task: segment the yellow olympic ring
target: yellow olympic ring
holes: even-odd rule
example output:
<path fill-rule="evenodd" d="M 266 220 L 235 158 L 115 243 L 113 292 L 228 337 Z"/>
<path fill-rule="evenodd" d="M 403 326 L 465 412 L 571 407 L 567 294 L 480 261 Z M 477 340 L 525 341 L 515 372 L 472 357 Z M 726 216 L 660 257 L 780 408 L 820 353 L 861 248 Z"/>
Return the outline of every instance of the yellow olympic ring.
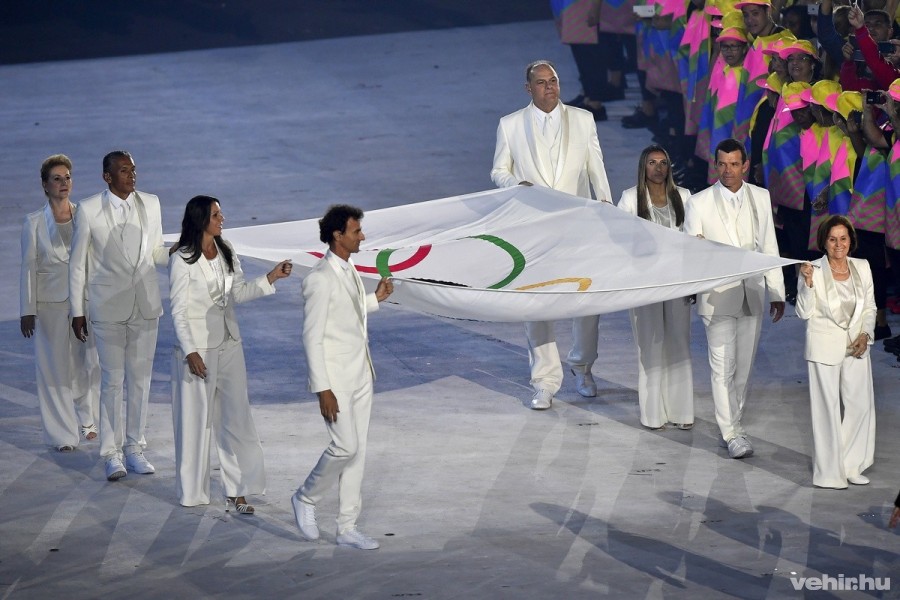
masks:
<path fill-rule="evenodd" d="M 563 283 L 579 283 L 578 291 L 586 291 L 590 286 L 593 281 L 589 278 L 579 278 L 574 277 L 570 278 L 562 278 L 539 283 L 531 284 L 515 288 L 516 290 L 521 291 L 550 286 Z"/>

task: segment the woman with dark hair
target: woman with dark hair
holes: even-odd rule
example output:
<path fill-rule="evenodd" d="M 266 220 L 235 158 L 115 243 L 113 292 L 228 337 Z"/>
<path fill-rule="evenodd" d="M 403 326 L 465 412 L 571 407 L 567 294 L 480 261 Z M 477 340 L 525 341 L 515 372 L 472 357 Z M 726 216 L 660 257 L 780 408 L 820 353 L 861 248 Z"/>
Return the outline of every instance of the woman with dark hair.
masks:
<path fill-rule="evenodd" d="M 629 310 L 639 361 L 639 373 L 638 388 L 641 424 L 651 429 L 663 429 L 668 421 L 680 429 L 691 429 L 694 419 L 692 371 L 689 343 L 690 339 L 690 301 L 686 298 L 678 298 Z M 644 149 L 639 160 L 637 186 L 624 191 L 617 206 L 633 215 L 671 229 L 682 230 L 685 212 L 684 204 L 690 194 L 688 190 L 674 185 L 668 153 L 660 146 L 652 145 Z"/>
<path fill-rule="evenodd" d="M 848 484 L 865 485 L 870 481 L 862 473 L 874 463 L 875 421 L 873 383 L 869 347 L 873 342 L 876 311 L 871 270 L 866 260 L 849 257 L 857 243 L 856 233 L 849 219 L 841 215 L 831 215 L 820 224 L 817 233 L 817 247 L 826 255 L 816 261 L 803 263 L 800 269 L 796 310 L 799 317 L 807 321 L 805 358 L 808 362 L 811 414 L 814 446 L 813 483 L 817 487 L 846 488 Z"/>
<path fill-rule="evenodd" d="M 233 508 L 240 514 L 254 514 L 254 509 L 245 499 L 245 495 L 265 492 L 263 454 L 249 406 L 244 355 L 234 309 L 235 304 L 274 293 L 273 282 L 290 275 L 291 262 L 283 261 L 267 274 L 250 281 L 245 281 L 239 260 L 232 247 L 221 236 L 224 219 L 218 199 L 208 196 L 195 196 L 186 206 L 179 240 L 172 249 L 169 263 L 171 312 L 178 345 L 174 353 L 172 383 L 176 473 L 176 487 L 180 503 L 185 506 L 208 504 L 210 499 L 210 470 L 209 453 L 211 437 L 217 448 L 226 500 L 226 510 Z"/>
<path fill-rule="evenodd" d="M 90 441 L 97 437 L 98 431 L 100 370 L 93 335 L 83 343 L 76 338 L 69 322 L 69 256 L 77 207 L 69 200 L 72 188 L 71 160 L 62 153 L 45 158 L 40 170 L 41 182 L 47 201 L 43 208 L 28 215 L 25 220 L 21 239 L 22 257 L 20 291 L 20 330 L 26 338 L 34 337 L 37 393 L 41 416 L 44 442 L 60 452 L 71 452 L 77 447 L 81 438 Z"/>

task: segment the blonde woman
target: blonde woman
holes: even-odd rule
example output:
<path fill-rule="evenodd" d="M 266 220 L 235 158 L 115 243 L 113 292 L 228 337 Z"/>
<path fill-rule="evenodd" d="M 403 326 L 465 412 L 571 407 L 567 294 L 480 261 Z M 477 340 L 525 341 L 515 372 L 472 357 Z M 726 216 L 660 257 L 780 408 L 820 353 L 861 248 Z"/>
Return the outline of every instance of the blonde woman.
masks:
<path fill-rule="evenodd" d="M 76 338 L 69 324 L 69 299 L 68 270 L 74 220 L 78 208 L 69 200 L 72 189 L 71 160 L 63 154 L 55 154 L 44 160 L 39 173 L 47 203 L 43 208 L 28 215 L 25 220 L 21 239 L 22 255 L 20 290 L 20 330 L 26 338 L 34 338 L 37 393 L 41 416 L 44 442 L 60 452 L 72 452 L 82 439 L 94 440 L 97 436 L 100 373 L 96 350 L 91 337 L 84 345 Z"/>

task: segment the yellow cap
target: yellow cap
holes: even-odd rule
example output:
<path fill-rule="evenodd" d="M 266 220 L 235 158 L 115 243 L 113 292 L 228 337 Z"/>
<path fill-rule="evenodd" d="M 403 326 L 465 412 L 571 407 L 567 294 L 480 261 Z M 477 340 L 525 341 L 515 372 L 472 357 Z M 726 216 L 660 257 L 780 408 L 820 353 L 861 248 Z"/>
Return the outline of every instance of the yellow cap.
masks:
<path fill-rule="evenodd" d="M 863 108 L 863 98 L 861 93 L 856 91 L 844 91 L 838 96 L 837 103 L 838 112 L 843 116 L 845 120 L 848 119 L 851 112 L 862 112 Z"/>
<path fill-rule="evenodd" d="M 782 98 L 787 110 L 793 110 L 803 108 L 808 106 L 808 101 L 803 98 L 804 92 L 810 89 L 810 84 L 803 82 L 791 82 L 785 84 L 782 89 Z"/>
<path fill-rule="evenodd" d="M 746 6 L 756 5 L 763 6 L 771 8 L 771 0 L 742 0 L 735 3 L 734 6 L 736 9 L 740 9 Z"/>
<path fill-rule="evenodd" d="M 783 83 L 777 73 L 774 72 L 769 74 L 767 78 L 755 81 L 757 86 L 774 92 L 780 95 L 782 93 Z"/>
<path fill-rule="evenodd" d="M 744 29 L 745 25 L 741 11 L 733 9 L 723 13 L 721 24 L 723 29 L 734 28 Z"/>
<path fill-rule="evenodd" d="M 896 101 L 900 101 L 900 79 L 896 79 L 891 84 L 888 89 L 888 94 Z"/>
<path fill-rule="evenodd" d="M 743 29 L 731 27 L 723 30 L 716 39 L 720 41 L 725 40 L 735 40 L 746 43 L 749 42 Z"/>
<path fill-rule="evenodd" d="M 828 109 L 833 112 L 838 112 L 837 99 L 843 90 L 839 83 L 832 80 L 822 80 L 815 83 L 811 86 L 811 101 Z"/>
<path fill-rule="evenodd" d="M 781 59 L 786 60 L 789 55 L 797 53 L 802 53 L 810 56 L 818 60 L 818 55 L 812 43 L 807 40 L 797 40 L 786 44 L 785 44 L 783 49 L 778 53 Z"/>

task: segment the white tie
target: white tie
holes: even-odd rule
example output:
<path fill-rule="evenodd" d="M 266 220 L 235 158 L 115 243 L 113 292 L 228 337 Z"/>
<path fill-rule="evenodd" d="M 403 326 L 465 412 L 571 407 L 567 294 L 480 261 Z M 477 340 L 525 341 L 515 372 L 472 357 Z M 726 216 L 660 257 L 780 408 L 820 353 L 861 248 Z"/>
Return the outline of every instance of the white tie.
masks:
<path fill-rule="evenodd" d="M 552 118 L 550 114 L 546 114 L 544 118 L 543 126 L 542 130 L 542 134 L 546 140 L 550 138 L 552 133 L 551 120 Z"/>

